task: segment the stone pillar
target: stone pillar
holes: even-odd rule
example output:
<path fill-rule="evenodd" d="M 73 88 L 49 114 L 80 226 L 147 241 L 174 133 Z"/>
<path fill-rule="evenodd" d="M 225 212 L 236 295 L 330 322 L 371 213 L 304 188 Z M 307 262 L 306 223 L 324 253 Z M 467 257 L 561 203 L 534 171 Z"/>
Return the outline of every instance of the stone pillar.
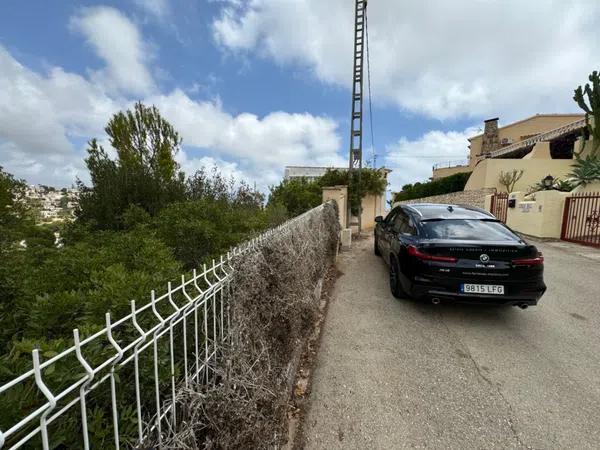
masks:
<path fill-rule="evenodd" d="M 498 127 L 498 122 L 499 118 L 492 118 L 484 121 L 484 134 L 483 134 L 481 151 L 482 155 L 488 154 L 500 148 L 500 141 Z"/>
<path fill-rule="evenodd" d="M 328 201 L 333 200 L 337 202 L 338 208 L 338 212 L 341 229 L 347 228 L 347 211 L 348 199 L 347 186 L 339 185 L 341 186 L 324 187 L 322 190 L 322 200 L 324 203 Z"/>

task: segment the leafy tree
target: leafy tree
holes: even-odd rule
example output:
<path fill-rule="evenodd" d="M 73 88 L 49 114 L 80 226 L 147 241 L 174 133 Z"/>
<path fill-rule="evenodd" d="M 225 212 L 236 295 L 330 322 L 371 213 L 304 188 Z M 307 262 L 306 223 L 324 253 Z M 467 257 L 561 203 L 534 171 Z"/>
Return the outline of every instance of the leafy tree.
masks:
<path fill-rule="evenodd" d="M 498 178 L 500 184 L 505 187 L 508 193 L 513 192 L 516 184 L 522 177 L 525 171 L 521 170 L 518 170 L 514 169 L 510 172 L 501 171 Z"/>
<path fill-rule="evenodd" d="M 102 146 L 94 139 L 90 140 L 86 162 L 93 184 L 89 188 L 78 182 L 81 191 L 77 216 L 80 220 L 92 223 L 96 229 L 123 229 L 123 215 L 130 205 L 136 205 L 152 216 L 166 205 L 174 201 L 179 201 L 185 198 L 184 174 L 180 170 L 174 158 L 181 145 L 181 139 L 170 123 L 163 118 L 155 106 L 149 107 L 137 102 L 133 111 L 119 112 L 112 117 L 105 129 L 112 147 L 116 150 L 117 158 L 113 160 Z"/>
<path fill-rule="evenodd" d="M 36 226 L 30 210 L 25 202 L 25 182 L 17 179 L 0 168 L 0 321 L 3 325 L 0 329 L 0 348 L 2 348 L 3 336 L 12 336 L 9 324 L 15 320 L 15 301 L 19 297 L 23 284 L 22 270 L 37 263 L 36 259 L 28 260 L 25 256 L 32 253 L 38 254 L 42 253 L 53 247 L 54 239 L 53 229 L 45 226 Z"/>
<path fill-rule="evenodd" d="M 232 177 L 228 179 L 221 174 L 215 166 L 209 172 L 204 166 L 198 170 L 190 177 L 186 180 L 186 195 L 189 200 L 208 199 L 228 202 L 233 195 L 235 188 L 235 181 Z"/>
<path fill-rule="evenodd" d="M 321 187 L 340 185 L 348 185 L 348 193 L 351 210 L 355 216 L 359 213 L 362 198 L 368 195 L 382 195 L 386 190 L 387 182 L 379 170 L 368 168 L 362 168 L 359 178 L 357 171 L 353 171 L 351 176 L 349 171 L 334 169 L 329 170 L 321 177 L 317 181 Z"/>
<path fill-rule="evenodd" d="M 320 204 L 322 200 L 322 187 L 318 182 L 303 178 L 291 178 L 282 180 L 279 185 L 270 187 L 270 192 L 268 206 L 281 205 L 286 209 L 290 217 L 294 217 Z"/>
<path fill-rule="evenodd" d="M 353 214 L 358 214 L 362 198 L 368 195 L 382 195 L 388 183 L 378 170 L 367 168 L 362 168 L 360 180 L 356 171 L 351 174 L 347 170 L 330 169 L 322 176 L 313 181 L 305 178 L 296 178 L 286 179 L 276 186 L 271 186 L 268 205 L 281 205 L 286 208 L 290 216 L 295 216 L 322 203 L 322 189 L 329 186 L 342 185 L 348 186 L 348 193 L 350 205 Z"/>
<path fill-rule="evenodd" d="M 575 91 L 573 98 L 586 114 L 586 129 L 592 138 L 592 153 L 595 154 L 600 150 L 600 73 L 597 71 L 593 71 L 588 78 L 591 83 L 586 83 L 585 87 L 579 86 Z M 593 123 L 588 119 L 593 118 Z M 584 136 L 584 148 L 585 146 L 585 134 Z M 587 97 L 587 104 L 586 101 L 586 95 Z"/>
<path fill-rule="evenodd" d="M 394 202 L 416 199 L 437 195 L 442 195 L 463 190 L 472 172 L 464 172 L 428 181 L 423 183 L 419 182 L 412 184 L 407 184 L 402 187 L 402 190 L 394 195 Z"/>
<path fill-rule="evenodd" d="M 282 219 L 277 208 L 263 208 L 264 196 L 250 187 L 247 183 L 237 181 L 233 178 L 226 179 L 215 169 L 209 172 L 203 167 L 187 181 L 187 201 L 170 204 L 161 211 L 149 225 L 166 244 L 173 249 L 176 257 L 188 269 L 198 267 L 203 263 L 218 257 L 248 237 L 263 230 L 268 226 L 280 223 Z"/>
<path fill-rule="evenodd" d="M 187 198 L 191 200 L 206 199 L 215 200 L 234 204 L 238 206 L 248 206 L 254 208 L 260 208 L 264 203 L 264 195 L 255 189 L 252 189 L 247 183 L 242 180 L 236 180 L 233 176 L 228 179 L 221 174 L 216 167 L 213 167 L 209 173 L 204 166 L 186 181 L 186 192 Z"/>
<path fill-rule="evenodd" d="M 15 179 L 12 175 L 4 171 L 0 165 L 0 227 L 4 227 L 5 233 L 7 228 L 13 228 L 21 224 L 28 218 L 27 214 L 28 210 L 26 203 L 24 201 L 26 185 L 24 181 Z"/>

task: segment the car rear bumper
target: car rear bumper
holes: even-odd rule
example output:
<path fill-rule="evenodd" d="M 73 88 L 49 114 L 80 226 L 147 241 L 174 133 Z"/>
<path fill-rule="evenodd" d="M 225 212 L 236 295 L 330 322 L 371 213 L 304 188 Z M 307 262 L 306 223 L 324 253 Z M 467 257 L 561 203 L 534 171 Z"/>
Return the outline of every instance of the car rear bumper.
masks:
<path fill-rule="evenodd" d="M 412 297 L 418 299 L 438 299 L 442 301 L 461 303 L 486 304 L 497 305 L 523 305 L 532 306 L 536 305 L 547 289 L 543 282 L 538 282 L 529 284 L 519 283 L 519 285 L 510 285 L 506 286 L 507 293 L 503 295 L 466 294 L 459 292 L 458 286 L 446 287 L 429 283 L 422 283 L 414 282 L 411 291 Z M 474 282 L 465 279 L 465 283 Z"/>

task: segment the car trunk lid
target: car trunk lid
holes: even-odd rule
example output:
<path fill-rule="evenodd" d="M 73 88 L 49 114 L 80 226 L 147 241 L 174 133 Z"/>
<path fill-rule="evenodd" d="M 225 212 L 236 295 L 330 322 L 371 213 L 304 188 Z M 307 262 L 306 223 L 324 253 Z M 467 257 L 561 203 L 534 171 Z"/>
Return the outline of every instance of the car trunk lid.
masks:
<path fill-rule="evenodd" d="M 497 280 L 514 276 L 519 278 L 527 276 L 539 270 L 542 262 L 534 260 L 540 256 L 535 246 L 529 245 L 522 241 L 506 242 L 491 242 L 444 240 L 434 239 L 436 240 L 423 241 L 418 249 L 423 253 L 435 256 L 456 258 L 456 262 L 452 264 L 444 264 L 444 270 L 449 276 L 464 277 L 472 277 L 486 281 Z"/>

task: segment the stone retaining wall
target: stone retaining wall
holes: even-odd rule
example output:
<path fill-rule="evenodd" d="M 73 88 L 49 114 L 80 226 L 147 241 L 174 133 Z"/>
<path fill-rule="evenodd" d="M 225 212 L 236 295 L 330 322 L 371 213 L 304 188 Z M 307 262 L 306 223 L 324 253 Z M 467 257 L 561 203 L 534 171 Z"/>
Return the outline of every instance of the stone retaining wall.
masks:
<path fill-rule="evenodd" d="M 485 188 L 483 189 L 467 191 L 462 191 L 441 195 L 433 196 L 417 199 L 403 201 L 394 203 L 394 206 L 401 204 L 422 203 L 432 203 L 455 204 L 462 204 L 481 208 L 485 207 L 485 196 L 496 192 L 496 188 Z"/>

